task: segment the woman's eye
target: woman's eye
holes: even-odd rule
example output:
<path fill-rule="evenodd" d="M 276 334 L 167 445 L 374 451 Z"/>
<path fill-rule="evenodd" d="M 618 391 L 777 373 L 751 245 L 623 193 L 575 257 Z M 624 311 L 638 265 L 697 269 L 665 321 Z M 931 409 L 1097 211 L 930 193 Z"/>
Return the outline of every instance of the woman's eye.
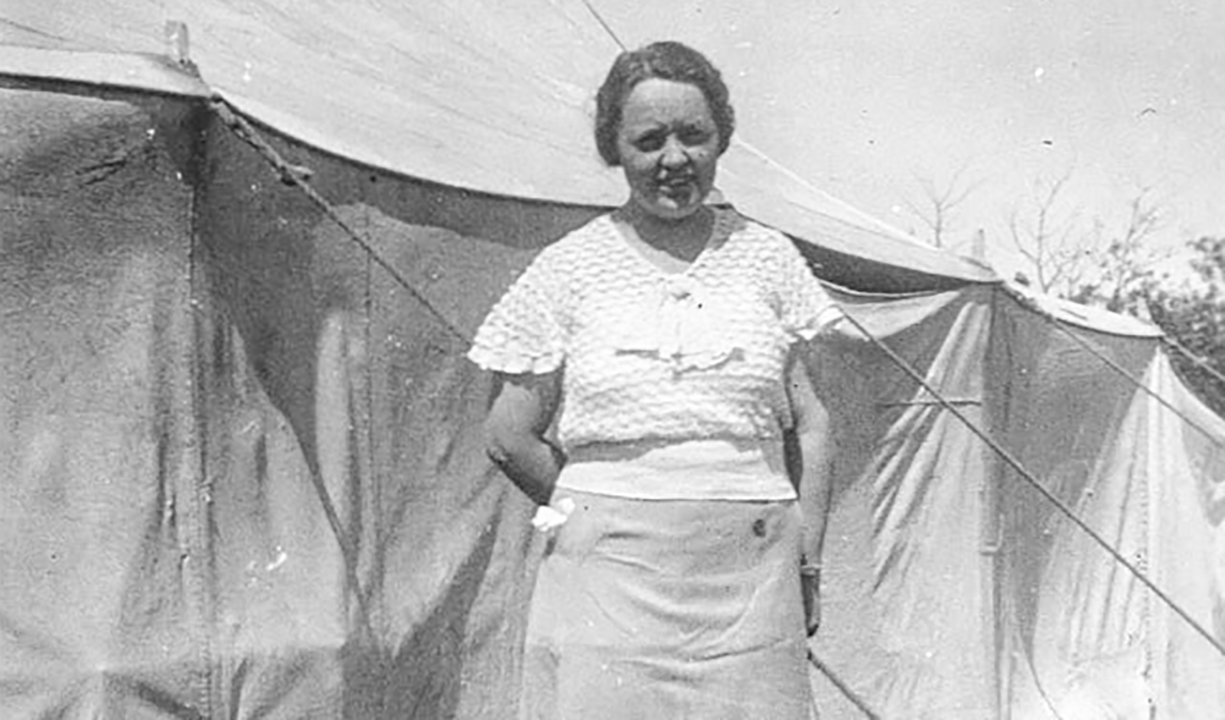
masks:
<path fill-rule="evenodd" d="M 649 152 L 658 150 L 663 147 L 665 138 L 660 134 L 650 134 L 637 138 L 633 143 L 634 147 L 639 150 L 645 152 Z"/>
<path fill-rule="evenodd" d="M 689 146 L 701 145 L 707 142 L 710 137 L 710 132 L 701 129 L 684 130 L 680 135 L 681 142 Z"/>

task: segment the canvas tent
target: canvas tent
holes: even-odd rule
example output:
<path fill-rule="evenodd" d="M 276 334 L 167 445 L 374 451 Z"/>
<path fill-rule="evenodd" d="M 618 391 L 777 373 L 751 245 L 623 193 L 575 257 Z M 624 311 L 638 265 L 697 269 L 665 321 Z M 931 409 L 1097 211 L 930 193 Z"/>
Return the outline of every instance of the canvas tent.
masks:
<path fill-rule="evenodd" d="M 427 9 L 391 3 L 200 2 L 179 8 L 200 78 L 167 59 L 160 4 L 44 1 L 0 8 L 0 531 L 0 716 L 19 718 L 505 718 L 513 705 L 523 611 L 540 542 L 526 522 L 532 508 L 483 459 L 478 436 L 489 380 L 462 358 L 481 315 L 541 246 L 621 198 L 618 177 L 599 167 L 587 139 L 589 95 L 617 48 L 580 2 L 463 2 Z M 825 626 L 813 649 L 885 718 L 1212 718 L 1225 716 L 1225 660 L 1058 512 L 875 346 L 813 347 L 810 369 L 827 393 L 839 439 L 837 495 L 827 561 Z M 1020 293 L 975 264 L 927 248 L 808 186 L 741 142 L 721 166 L 720 191 L 743 212 L 790 232 L 839 294 L 850 311 L 1149 575 L 1219 639 L 1225 639 L 1225 427 L 1176 381 L 1151 327 Z M 285 162 L 308 168 L 321 205 L 278 176 L 211 101 L 215 92 L 234 106 Z M 824 718 L 859 717 L 826 677 L 813 673 Z"/>

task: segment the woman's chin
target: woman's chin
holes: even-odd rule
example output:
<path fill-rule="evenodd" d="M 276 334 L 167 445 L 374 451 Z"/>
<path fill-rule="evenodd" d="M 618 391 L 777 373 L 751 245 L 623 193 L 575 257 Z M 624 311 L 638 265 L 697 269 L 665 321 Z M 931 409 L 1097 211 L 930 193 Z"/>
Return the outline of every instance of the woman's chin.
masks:
<path fill-rule="evenodd" d="M 656 219 L 672 222 L 682 221 L 696 214 L 702 207 L 701 198 L 696 196 L 684 198 L 679 198 L 664 196 L 657 196 L 645 202 L 638 202 L 639 207 L 648 215 Z"/>

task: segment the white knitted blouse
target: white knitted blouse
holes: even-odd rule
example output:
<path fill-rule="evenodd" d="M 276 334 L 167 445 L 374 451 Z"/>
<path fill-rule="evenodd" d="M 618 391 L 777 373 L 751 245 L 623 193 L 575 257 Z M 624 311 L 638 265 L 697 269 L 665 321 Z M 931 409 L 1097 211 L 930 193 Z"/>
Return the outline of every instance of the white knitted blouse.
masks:
<path fill-rule="evenodd" d="M 548 373 L 562 368 L 562 399 L 558 421 L 558 441 L 568 453 L 586 446 L 629 442 L 670 443 L 696 440 L 775 441 L 792 422 L 783 377 L 790 345 L 798 338 L 808 339 L 841 315 L 790 240 L 780 233 L 743 218 L 733 210 L 719 208 L 707 246 L 684 272 L 670 273 L 655 266 L 624 238 L 610 216 L 604 214 L 544 249 L 494 307 L 478 331 L 468 357 L 483 368 L 506 373 Z"/>

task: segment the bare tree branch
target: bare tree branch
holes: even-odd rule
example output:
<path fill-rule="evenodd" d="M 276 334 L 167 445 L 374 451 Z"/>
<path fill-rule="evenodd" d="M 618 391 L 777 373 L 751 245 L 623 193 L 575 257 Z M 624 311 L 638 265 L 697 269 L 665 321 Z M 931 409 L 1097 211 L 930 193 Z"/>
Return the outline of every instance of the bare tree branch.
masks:
<path fill-rule="evenodd" d="M 927 228 L 931 233 L 933 246 L 940 247 L 944 246 L 946 236 L 952 226 L 951 220 L 954 210 L 982 185 L 982 181 L 962 185 L 962 179 L 970 164 L 968 159 L 958 166 L 945 185 L 939 186 L 929 178 L 916 176 L 916 181 L 922 190 L 925 201 L 920 205 L 904 197 L 903 201 L 907 207 Z"/>
<path fill-rule="evenodd" d="M 1032 212 L 1032 221 L 1028 223 L 1021 222 L 1023 207 L 1014 204 L 1009 217 L 1008 226 L 1013 245 L 1030 266 L 1039 289 L 1043 292 L 1051 293 L 1079 281 L 1088 267 L 1083 238 L 1077 239 L 1073 237 L 1079 226 L 1080 207 L 1074 208 L 1066 214 L 1059 213 L 1057 206 L 1072 175 L 1073 169 L 1069 168 L 1049 184 L 1040 178 L 1033 183 L 1028 212 Z"/>

